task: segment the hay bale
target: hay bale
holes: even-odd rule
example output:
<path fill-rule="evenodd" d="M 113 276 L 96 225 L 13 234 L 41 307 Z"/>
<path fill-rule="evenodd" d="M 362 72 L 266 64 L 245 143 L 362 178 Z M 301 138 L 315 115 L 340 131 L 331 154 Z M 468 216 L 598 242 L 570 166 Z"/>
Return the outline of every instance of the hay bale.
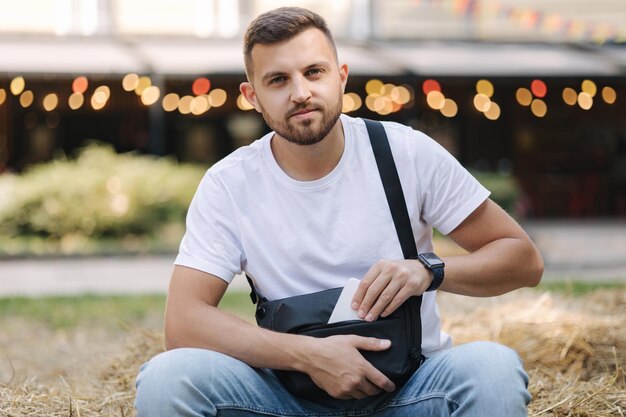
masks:
<path fill-rule="evenodd" d="M 578 416 L 623 416 L 626 412 L 626 384 L 623 371 L 626 367 L 626 323 L 624 319 L 626 311 L 626 291 L 616 294 L 607 292 L 594 294 L 587 299 L 557 300 L 547 293 L 535 299 L 523 299 L 487 309 L 478 309 L 474 313 L 454 315 L 444 320 L 444 329 L 452 335 L 458 344 L 478 340 L 492 340 L 514 348 L 521 356 L 530 375 L 530 390 L 534 398 L 529 409 L 531 416 L 573 417 Z M 594 308 L 588 308 L 591 300 Z"/>
<path fill-rule="evenodd" d="M 462 308 L 455 314 L 446 314 L 444 329 L 453 335 L 457 344 L 477 340 L 492 340 L 511 346 L 519 352 L 524 361 L 530 377 L 530 390 L 533 398 L 529 408 L 530 417 L 605 417 L 626 415 L 626 380 L 624 374 L 626 363 L 626 291 L 613 290 L 576 298 L 558 298 L 548 294 L 537 296 L 536 292 L 523 293 L 489 308 Z M 13 416 L 92 417 L 105 415 L 126 417 L 135 416 L 133 402 L 135 393 L 134 382 L 140 366 L 150 358 L 163 350 L 163 334 L 137 330 L 122 354 L 105 364 L 97 375 L 97 390 L 86 395 L 78 395 L 70 390 L 50 389 L 31 380 L 19 386 L 0 386 L 0 415 Z"/>

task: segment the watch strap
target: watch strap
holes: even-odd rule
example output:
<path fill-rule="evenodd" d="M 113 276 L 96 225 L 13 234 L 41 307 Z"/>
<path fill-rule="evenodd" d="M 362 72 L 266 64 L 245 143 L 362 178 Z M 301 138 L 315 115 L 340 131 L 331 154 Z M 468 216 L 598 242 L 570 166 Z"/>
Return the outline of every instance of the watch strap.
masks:
<path fill-rule="evenodd" d="M 439 267 L 430 268 L 433 273 L 433 279 L 426 291 L 433 291 L 438 289 L 442 283 L 444 278 L 444 267 L 442 266 L 437 266 Z"/>

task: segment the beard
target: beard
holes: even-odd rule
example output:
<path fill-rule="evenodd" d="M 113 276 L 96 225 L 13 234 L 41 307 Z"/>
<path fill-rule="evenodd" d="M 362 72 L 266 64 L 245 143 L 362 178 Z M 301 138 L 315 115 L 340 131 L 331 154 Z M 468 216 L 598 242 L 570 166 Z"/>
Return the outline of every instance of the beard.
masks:
<path fill-rule="evenodd" d="M 284 118 L 276 119 L 271 116 L 259 102 L 263 118 L 269 127 L 288 142 L 300 145 L 308 146 L 316 144 L 322 141 L 329 133 L 335 125 L 341 113 L 343 93 L 340 91 L 338 99 L 327 107 L 321 105 L 313 102 L 301 103 L 296 105 L 289 109 Z M 319 122 L 315 119 L 311 118 L 299 121 L 291 117 L 295 112 L 313 109 L 320 112 L 322 117 Z"/>

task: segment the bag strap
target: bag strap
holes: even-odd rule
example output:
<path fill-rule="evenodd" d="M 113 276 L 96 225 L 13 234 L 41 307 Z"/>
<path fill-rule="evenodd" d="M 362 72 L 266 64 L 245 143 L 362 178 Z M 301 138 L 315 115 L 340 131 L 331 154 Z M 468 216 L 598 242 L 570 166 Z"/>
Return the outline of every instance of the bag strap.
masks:
<path fill-rule="evenodd" d="M 403 254 L 405 259 L 416 259 L 418 254 L 404 195 L 385 129 L 381 122 L 371 120 L 367 119 L 363 119 L 366 125 L 372 147 L 391 213 L 397 234 L 402 248 Z"/>
<path fill-rule="evenodd" d="M 416 259 L 418 254 L 404 195 L 387 136 L 384 127 L 381 122 L 362 118 L 366 126 L 373 151 L 392 217 L 405 259 Z M 251 278 L 246 274 L 247 280 L 251 288 L 250 298 L 255 305 L 259 300 L 264 301 L 268 301 L 259 294 L 255 287 Z"/>

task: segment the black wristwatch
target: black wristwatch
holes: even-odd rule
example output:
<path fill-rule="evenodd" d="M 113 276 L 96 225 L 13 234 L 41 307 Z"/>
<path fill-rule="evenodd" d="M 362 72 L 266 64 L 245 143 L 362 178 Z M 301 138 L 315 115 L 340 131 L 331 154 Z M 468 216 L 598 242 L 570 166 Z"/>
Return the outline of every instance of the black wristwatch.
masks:
<path fill-rule="evenodd" d="M 418 255 L 418 259 L 425 267 L 433 272 L 434 277 L 430 285 L 425 291 L 433 291 L 439 288 L 444 278 L 444 268 L 445 264 L 436 254 L 431 252 L 423 253 Z"/>

